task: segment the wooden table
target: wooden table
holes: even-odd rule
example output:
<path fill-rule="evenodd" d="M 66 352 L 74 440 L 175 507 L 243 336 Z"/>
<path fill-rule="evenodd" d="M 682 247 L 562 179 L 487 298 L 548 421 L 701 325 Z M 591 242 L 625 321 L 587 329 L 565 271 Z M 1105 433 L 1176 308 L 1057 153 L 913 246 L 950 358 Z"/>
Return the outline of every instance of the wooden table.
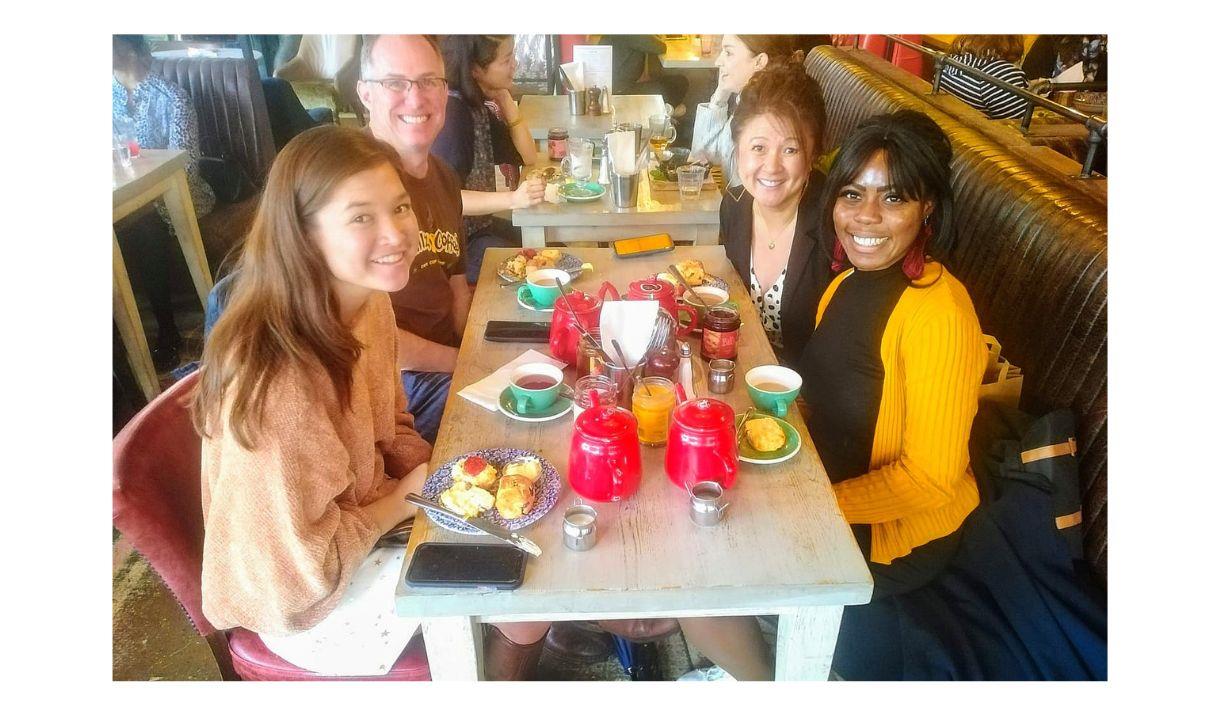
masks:
<path fill-rule="evenodd" d="M 567 129 L 570 137 L 600 139 L 611 129 L 612 119 L 611 114 L 593 115 L 571 115 L 569 109 L 569 98 L 565 95 L 524 95 L 519 102 L 520 116 L 530 128 L 532 138 L 538 141 L 546 140 L 550 128 L 563 127 Z M 613 122 L 637 122 L 647 130 L 650 115 L 665 113 L 664 104 L 661 95 L 612 95 Z"/>
<path fill-rule="evenodd" d="M 512 224 L 521 228 L 523 246 L 538 247 L 556 243 L 594 243 L 667 232 L 675 242 L 702 245 L 716 245 L 719 241 L 719 217 L 721 194 L 719 189 L 707 183 L 697 199 L 682 199 L 678 191 L 653 192 L 646 176 L 642 175 L 635 208 L 615 208 L 609 185 L 600 200 L 586 203 L 562 202 L 558 204 L 543 202 L 536 206 L 512 210 Z M 526 167 L 522 174 L 526 176 L 533 167 Z M 595 162 L 595 178 L 599 165 Z"/>
<path fill-rule="evenodd" d="M 665 39 L 666 51 L 660 58 L 661 66 L 668 69 L 712 69 L 717 68 L 715 64 L 717 51 L 706 55 L 701 54 L 701 43 L 699 36 L 691 35 L 676 39 Z"/>
<path fill-rule="evenodd" d="M 188 155 L 185 151 L 144 149 L 132 162 L 131 170 L 116 168 L 114 177 L 112 223 L 117 222 L 142 207 L 158 199 L 163 200 L 201 302 L 205 305 L 212 281 L 186 177 Z M 113 244 L 113 311 L 132 371 L 146 398 L 150 400 L 161 391 L 117 237 L 112 230 Z"/>
<path fill-rule="evenodd" d="M 542 548 L 543 556 L 529 559 L 523 585 L 515 590 L 412 589 L 405 584 L 405 570 L 415 549 L 424 542 L 497 543 L 490 537 L 463 536 L 441 529 L 422 515 L 416 521 L 396 593 L 397 613 L 421 619 L 433 680 L 478 679 L 482 673 L 482 622 L 779 614 L 776 674 L 779 679 L 825 679 L 828 673 L 844 605 L 867 603 L 873 590 L 870 574 L 839 508 L 803 422 L 796 423 L 804 448 L 788 462 L 764 466 L 742 463 L 737 483 L 727 494 L 730 504 L 724 523 L 701 529 L 687 519 L 688 497 L 663 474 L 664 447 L 642 447 L 644 472 L 640 490 L 626 502 L 597 504 L 599 537 L 593 550 L 575 553 L 562 546 L 562 513 L 577 497 L 565 480 L 573 420 L 569 414 L 547 423 L 518 423 L 460 397 L 457 390 L 489 374 L 530 347 L 546 352 L 547 346 L 485 342 L 482 338 L 487 320 L 537 320 L 539 315 L 520 308 L 495 279 L 496 266 L 511 254 L 511 249 L 489 249 L 476 291 L 432 460 L 433 468 L 472 449 L 515 446 L 536 451 L 554 464 L 565 482 L 554 510 L 522 532 Z M 617 260 L 609 249 L 574 248 L 571 252 L 596 266 L 592 275 L 578 278 L 576 287 L 590 292 L 607 279 L 619 287 L 685 257 L 702 259 L 708 271 L 729 281 L 731 297 L 745 307 L 752 303 L 721 246 L 679 247 L 673 254 Z M 744 367 L 776 361 L 754 310 L 744 314 L 735 390 L 722 397 L 738 411 L 750 404 L 743 381 Z M 706 364 L 702 362 L 696 391 L 706 395 Z"/>

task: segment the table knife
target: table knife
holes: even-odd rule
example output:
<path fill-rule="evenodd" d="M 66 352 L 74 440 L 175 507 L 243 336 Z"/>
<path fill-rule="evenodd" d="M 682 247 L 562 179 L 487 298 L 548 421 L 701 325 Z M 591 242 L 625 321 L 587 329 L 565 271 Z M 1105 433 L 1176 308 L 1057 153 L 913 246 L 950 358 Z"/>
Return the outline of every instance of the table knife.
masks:
<path fill-rule="evenodd" d="M 515 532 L 510 532 L 486 519 L 476 517 L 468 518 L 443 506 L 437 502 L 427 499 L 416 493 L 408 493 L 405 498 L 410 503 L 438 511 L 466 524 L 486 534 L 501 540 L 534 556 L 541 556 L 542 550 L 537 544 Z"/>

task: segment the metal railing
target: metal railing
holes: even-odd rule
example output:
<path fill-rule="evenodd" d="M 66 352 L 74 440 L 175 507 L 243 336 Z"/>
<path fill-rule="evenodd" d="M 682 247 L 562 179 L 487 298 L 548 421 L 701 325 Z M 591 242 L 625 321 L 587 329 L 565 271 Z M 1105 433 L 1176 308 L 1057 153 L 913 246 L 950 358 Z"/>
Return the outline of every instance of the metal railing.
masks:
<path fill-rule="evenodd" d="M 955 68 L 971 77 L 1003 89 L 1027 100 L 1027 106 L 1021 125 L 1022 133 L 1028 133 L 1035 107 L 1041 107 L 1085 126 L 1089 133 L 1087 153 L 1078 178 L 1095 178 L 1092 169 L 1098 148 L 1107 136 L 1107 122 L 1097 117 L 1063 105 L 987 74 L 953 59 L 946 53 L 919 45 L 894 35 L 884 35 L 887 39 L 886 56 L 890 55 L 894 42 L 934 58 L 935 66 L 931 94 L 939 94 L 942 71 L 946 66 Z M 1058 89 L 1080 89 L 1084 86 L 1066 85 L 1052 85 Z M 1097 83 L 1080 83 L 1094 88 Z"/>

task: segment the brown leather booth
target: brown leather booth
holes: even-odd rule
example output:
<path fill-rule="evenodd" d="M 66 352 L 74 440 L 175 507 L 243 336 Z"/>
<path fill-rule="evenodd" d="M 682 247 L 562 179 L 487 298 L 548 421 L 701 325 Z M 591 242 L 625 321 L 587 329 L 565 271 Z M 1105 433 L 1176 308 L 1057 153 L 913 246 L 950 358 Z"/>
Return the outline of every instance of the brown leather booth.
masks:
<path fill-rule="evenodd" d="M 257 190 L 262 189 L 276 152 L 260 77 L 254 62 L 241 58 L 196 58 L 154 59 L 152 72 L 188 90 L 198 118 L 202 156 L 229 159 L 237 164 Z M 257 195 L 232 204 L 218 203 L 214 210 L 199 221 L 201 231 L 210 266 L 214 276 L 220 272 L 222 261 L 241 241 L 248 228 L 257 204 Z"/>
<path fill-rule="evenodd" d="M 806 60 L 806 71 L 821 84 L 827 107 L 826 147 L 835 146 L 864 117 L 908 108 L 929 114 L 946 132 L 954 146 L 953 178 L 959 231 L 957 245 L 945 262 L 969 290 L 984 330 L 1001 341 L 1005 356 L 1025 371 L 1021 408 L 1036 415 L 1060 407 L 1070 407 L 1076 415 L 1086 557 L 1104 579 L 1107 553 L 1107 220 L 1104 182 L 1074 179 L 1069 160 L 1045 149 L 1008 141 L 1004 133 L 964 123 L 937 105 L 953 97 L 932 97 L 912 91 L 907 81 L 896 81 L 893 74 L 876 66 L 887 64 L 864 52 L 823 46 L 814 49 Z"/>

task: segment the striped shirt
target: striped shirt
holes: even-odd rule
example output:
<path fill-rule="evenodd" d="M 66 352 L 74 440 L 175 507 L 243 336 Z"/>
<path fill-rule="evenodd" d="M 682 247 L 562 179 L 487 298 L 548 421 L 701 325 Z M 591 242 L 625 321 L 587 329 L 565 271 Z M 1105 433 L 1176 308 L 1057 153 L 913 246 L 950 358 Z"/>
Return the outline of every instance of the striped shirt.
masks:
<path fill-rule="evenodd" d="M 979 79 L 968 76 L 957 68 L 946 66 L 942 72 L 940 86 L 972 107 L 984 113 L 991 119 L 1006 119 L 1022 117 L 1027 107 L 1027 101 L 1013 93 Z M 953 55 L 951 59 L 1023 89 L 1028 89 L 1028 83 L 1021 68 L 1005 60 L 980 58 L 973 55 Z"/>

